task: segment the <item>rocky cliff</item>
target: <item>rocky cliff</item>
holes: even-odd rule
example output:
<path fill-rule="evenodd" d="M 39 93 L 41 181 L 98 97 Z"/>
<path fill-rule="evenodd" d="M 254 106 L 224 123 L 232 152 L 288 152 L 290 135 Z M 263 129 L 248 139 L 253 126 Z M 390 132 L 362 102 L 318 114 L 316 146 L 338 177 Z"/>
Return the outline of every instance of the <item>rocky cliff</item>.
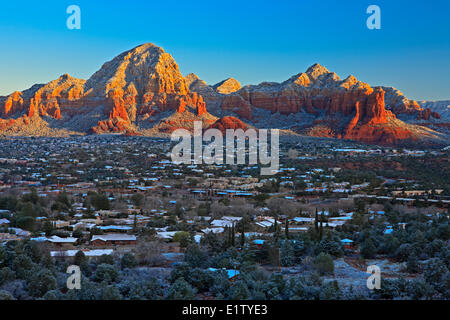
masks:
<path fill-rule="evenodd" d="M 228 78 L 228 79 L 222 81 L 212 86 L 212 87 L 217 93 L 224 94 L 229 94 L 237 91 L 241 88 L 241 84 L 236 80 L 232 78 Z"/>
<path fill-rule="evenodd" d="M 439 118 L 439 114 L 430 110 L 421 107 L 414 101 L 406 99 L 400 91 L 387 87 L 372 87 L 351 75 L 342 80 L 339 76 L 316 63 L 306 71 L 295 75 L 282 83 L 264 82 L 258 85 L 249 85 L 229 94 L 220 94 L 216 91 L 216 98 L 220 96 L 220 106 L 222 110 L 236 115 L 242 119 L 256 124 L 262 122 L 267 126 L 274 127 L 285 127 L 288 123 L 294 130 L 316 136 L 341 138 L 381 144 L 392 144 L 400 141 L 420 139 L 422 130 L 413 127 L 399 120 L 395 114 L 412 116 L 417 119 Z M 305 123 L 302 118 L 312 120 Z M 267 116 L 273 119 L 273 121 L 267 120 Z M 261 109 L 267 112 L 261 114 Z"/>
<path fill-rule="evenodd" d="M 29 122 L 34 115 L 41 117 L 50 117 L 63 122 L 76 115 L 84 115 L 92 118 L 92 110 L 100 110 L 100 121 L 88 130 L 93 133 L 116 132 L 126 132 L 134 129 L 136 121 L 145 120 L 159 113 L 168 111 L 181 113 L 189 110 L 199 116 L 206 113 L 206 106 L 202 96 L 195 92 L 191 92 L 176 63 L 172 56 L 156 45 L 149 43 L 137 47 L 121 54 L 105 64 L 86 81 L 70 77 L 66 74 L 55 80 L 45 85 L 37 85 L 23 92 L 16 92 L 0 100 L 0 117 L 8 120 L 0 121 L 0 125 L 4 128 L 10 126 L 17 121 L 24 122 Z M 81 128 L 71 128 L 85 130 L 81 124 Z"/>
<path fill-rule="evenodd" d="M 229 78 L 210 87 L 193 73 L 183 77 L 173 57 L 158 46 L 148 43 L 125 52 L 107 62 L 86 81 L 74 78 L 66 74 L 49 83 L 36 85 L 22 92 L 15 92 L 5 97 L 0 97 L 0 131 L 6 134 L 49 135 L 63 131 L 67 133 L 109 133 L 142 134 L 169 133 L 180 127 L 192 128 L 194 121 L 202 120 L 205 128 L 213 127 L 223 130 L 227 128 L 248 128 L 244 121 L 258 128 L 284 128 L 311 135 L 348 139 L 380 144 L 394 144 L 400 141 L 413 141 L 423 138 L 433 138 L 435 132 L 407 124 L 397 119 L 423 121 L 440 118 L 439 113 L 408 99 L 399 91 L 390 87 L 373 87 L 350 76 L 342 80 L 338 75 L 317 64 L 281 83 L 269 82 L 241 87 L 237 80 Z"/>
<path fill-rule="evenodd" d="M 83 96 L 83 92 L 84 80 L 74 78 L 66 73 L 59 78 L 44 85 L 35 85 L 29 89 L 22 92 L 15 92 L 7 96 L 0 99 L 0 117 L 5 118 L 12 118 L 16 120 L 23 118 L 33 118 L 34 116 L 49 117 L 56 119 L 61 119 L 61 110 L 68 109 L 77 105 L 77 101 Z"/>
<path fill-rule="evenodd" d="M 426 107 L 422 107 L 419 102 L 406 98 L 402 92 L 392 87 L 381 87 L 386 93 L 385 97 L 386 103 L 391 111 L 399 117 L 411 115 L 417 120 L 431 120 L 429 118 L 440 119 L 440 114 Z"/>
<path fill-rule="evenodd" d="M 227 129 L 231 129 L 236 130 L 241 129 L 245 131 L 249 128 L 249 126 L 237 118 L 229 116 L 224 117 L 219 119 L 210 126 L 208 127 L 211 128 L 220 130 L 223 134 L 225 134 Z"/>

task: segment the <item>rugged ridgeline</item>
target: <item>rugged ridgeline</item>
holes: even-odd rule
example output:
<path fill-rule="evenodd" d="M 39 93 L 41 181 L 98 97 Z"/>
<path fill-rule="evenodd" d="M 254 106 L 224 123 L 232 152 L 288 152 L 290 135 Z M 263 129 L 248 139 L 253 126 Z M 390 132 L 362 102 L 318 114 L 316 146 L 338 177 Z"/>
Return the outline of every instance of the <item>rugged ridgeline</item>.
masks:
<path fill-rule="evenodd" d="M 18 129 L 31 125 L 31 122 L 35 121 L 41 117 L 49 117 L 58 120 L 62 119 L 61 110 L 69 113 L 78 110 L 82 105 L 80 100 L 83 96 L 83 91 L 85 80 L 77 79 L 65 74 L 59 78 L 46 84 L 37 84 L 22 92 L 15 92 L 8 96 L 4 97 L 0 97 L 0 129 L 4 130 L 10 127 L 14 127 Z"/>
<path fill-rule="evenodd" d="M 425 109 L 440 115 L 440 121 L 430 121 L 424 120 L 420 123 L 429 127 L 436 130 L 450 134 L 450 101 L 420 101 L 419 104 Z"/>
<path fill-rule="evenodd" d="M 12 133 L 30 132 L 27 127 L 38 127 L 31 134 L 40 134 L 41 126 L 47 124 L 49 128 L 46 132 L 60 128 L 65 128 L 71 131 L 98 133 L 114 132 L 137 133 L 138 129 L 136 124 L 141 123 L 145 127 L 145 121 L 151 122 L 159 113 L 192 113 L 193 118 L 200 117 L 206 113 L 205 103 L 201 95 L 190 91 L 173 58 L 161 48 L 151 44 L 144 44 L 121 54 L 112 60 L 106 63 L 87 81 L 73 78 L 68 75 L 63 75 L 58 79 L 45 85 L 36 85 L 29 89 L 22 92 L 16 92 L 6 97 L 1 98 L 0 105 L 1 128 Z"/>
<path fill-rule="evenodd" d="M 422 107 L 426 109 L 430 109 L 431 111 L 436 113 L 440 115 L 440 118 L 444 121 L 448 123 L 450 123 L 450 101 L 420 101 L 419 103 Z"/>
<path fill-rule="evenodd" d="M 371 87 L 351 76 L 342 81 L 336 74 L 317 64 L 282 83 L 265 83 L 241 87 L 239 82 L 231 77 L 211 87 L 194 74 L 183 77 L 172 56 L 153 44 L 144 44 L 121 54 L 105 64 L 86 81 L 74 78 L 66 74 L 46 84 L 35 85 L 29 89 L 0 98 L 0 132 L 9 135 L 43 135 L 120 133 L 150 135 L 167 134 L 178 128 L 192 128 L 193 121 L 202 120 L 205 128 L 212 127 L 222 130 L 229 128 L 247 128 L 249 124 L 258 128 L 282 128 L 314 136 L 342 138 L 382 144 L 393 144 L 404 141 L 435 140 L 446 141 L 447 137 L 425 127 L 405 123 L 397 118 L 410 122 L 419 121 L 440 121 L 439 113 L 423 107 L 416 102 L 407 99 L 397 89 L 385 87 Z"/>
<path fill-rule="evenodd" d="M 390 87 L 374 87 L 357 80 L 353 75 L 341 80 L 337 74 L 329 71 L 324 67 L 316 63 L 305 72 L 298 74 L 281 83 L 269 82 L 264 82 L 258 85 L 249 85 L 228 94 L 224 94 L 215 89 L 217 85 L 209 87 L 204 82 L 194 75 L 189 75 L 191 90 L 204 94 L 207 98 L 207 105 L 209 112 L 217 111 L 222 115 L 235 115 L 242 119 L 256 125 L 263 122 L 266 127 L 288 128 L 303 133 L 314 136 L 341 138 L 380 144 L 395 144 L 399 142 L 425 140 L 439 140 L 444 143 L 446 137 L 425 127 L 412 125 L 420 120 L 436 121 L 440 119 L 439 113 L 422 107 L 415 101 L 407 99 L 400 91 Z M 408 123 L 399 120 L 397 116 L 404 117 Z"/>
<path fill-rule="evenodd" d="M 385 99 L 386 103 L 390 110 L 398 116 L 399 118 L 411 121 L 418 120 L 430 120 L 434 119 L 438 120 L 442 118 L 439 113 L 427 107 L 423 107 L 416 101 L 407 99 L 402 92 L 392 87 L 380 87 L 386 92 Z"/>

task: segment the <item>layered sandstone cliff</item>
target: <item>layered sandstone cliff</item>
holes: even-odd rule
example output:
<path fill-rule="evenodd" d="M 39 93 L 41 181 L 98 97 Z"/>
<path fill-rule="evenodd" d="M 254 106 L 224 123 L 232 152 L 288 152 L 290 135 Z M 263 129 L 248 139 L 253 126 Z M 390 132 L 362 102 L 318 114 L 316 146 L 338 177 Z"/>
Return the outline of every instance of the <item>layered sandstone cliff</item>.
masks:
<path fill-rule="evenodd" d="M 94 119 L 93 110 L 100 110 L 100 120 L 88 131 L 93 133 L 116 132 L 126 132 L 133 129 L 133 124 L 141 118 L 145 119 L 161 112 L 184 112 L 188 109 L 199 116 L 206 113 L 206 106 L 202 96 L 195 92 L 191 92 L 177 65 L 172 56 L 156 45 L 148 43 L 123 53 L 106 63 L 87 81 L 74 78 L 66 74 L 55 80 L 43 85 L 37 85 L 22 92 L 16 92 L 6 97 L 0 98 L 0 128 L 6 128 L 14 124 L 29 122 L 34 116 L 45 117 L 63 121 L 78 115 L 82 115 Z"/>
<path fill-rule="evenodd" d="M 190 91 L 186 82 L 172 56 L 156 45 L 148 43 L 121 54 L 112 60 L 104 64 L 85 84 L 85 99 L 95 101 L 100 97 L 105 99 L 105 113 L 109 120 L 116 119 L 117 123 L 136 121 L 137 117 L 148 117 L 160 112 L 170 111 L 179 112 L 184 112 L 187 106 L 192 107 L 198 116 L 206 113 L 206 106 L 201 95 Z M 100 128 L 110 128 L 111 121 L 107 124 L 99 122 Z M 98 127 L 93 130 L 99 133 Z"/>
<path fill-rule="evenodd" d="M 48 117 L 59 120 L 64 112 L 73 108 L 81 105 L 80 100 L 83 95 L 83 88 L 85 80 L 75 78 L 65 74 L 60 77 L 46 84 L 35 85 L 28 89 L 21 92 L 17 91 L 5 97 L 0 98 L 0 130 L 4 130 L 14 125 L 19 127 L 28 125 L 35 117 Z"/>
<path fill-rule="evenodd" d="M 258 85 L 246 86 L 234 93 L 224 96 L 221 102 L 221 109 L 231 111 L 240 117 L 249 121 L 261 121 L 253 114 L 258 110 L 266 110 L 272 114 L 289 115 L 301 113 L 313 115 L 315 119 L 312 124 L 303 127 L 308 134 L 356 140 L 372 143 L 395 143 L 402 140 L 415 139 L 417 135 L 411 131 L 409 126 L 398 120 L 394 112 L 407 112 L 402 109 L 398 109 L 401 103 L 394 98 L 400 94 L 388 90 L 389 96 L 385 98 L 385 90 L 380 87 L 372 87 L 365 83 L 357 80 L 354 76 L 350 76 L 342 81 L 338 75 L 315 63 L 305 73 L 300 73 L 281 83 L 265 82 Z M 427 110 L 419 109 L 414 109 L 418 118 L 430 116 L 438 117 L 438 114 L 429 114 Z M 398 106 L 391 111 L 386 108 L 386 101 L 391 106 Z"/>
<path fill-rule="evenodd" d="M 421 120 L 438 119 L 440 115 L 436 112 L 422 107 L 416 102 L 408 99 L 399 91 L 390 87 L 373 87 L 350 76 L 342 80 L 338 75 L 317 64 L 281 83 L 269 82 L 241 87 L 237 80 L 229 78 L 213 86 L 208 85 L 194 74 L 183 77 L 173 57 L 158 46 L 148 43 L 125 52 L 106 63 L 86 81 L 74 78 L 66 74 L 46 84 L 35 85 L 29 89 L 0 98 L 0 131 L 15 134 L 26 128 L 23 132 L 39 135 L 42 131 L 32 129 L 46 127 L 45 134 L 61 129 L 71 132 L 102 134 L 100 133 L 152 134 L 156 132 L 169 133 L 178 128 L 191 128 L 196 120 L 204 121 L 204 128 L 212 127 L 221 130 L 241 128 L 249 128 L 245 121 L 258 128 L 285 128 L 311 135 L 357 140 L 371 143 L 392 144 L 403 141 L 420 139 L 424 136 L 433 137 L 435 132 L 422 130 L 418 127 L 409 125 L 399 120 L 397 116 Z"/>
<path fill-rule="evenodd" d="M 267 82 L 254 86 L 246 86 L 234 94 L 224 97 L 222 104 L 222 109 L 235 109 L 244 117 L 251 119 L 251 107 L 259 108 L 271 111 L 273 113 L 287 114 L 300 112 L 304 111 L 309 113 L 318 114 L 323 110 L 328 116 L 337 113 L 347 116 L 354 112 L 356 102 L 365 103 L 370 95 L 374 90 L 369 85 L 359 81 L 354 76 L 349 76 L 345 80 L 341 80 L 335 73 L 330 72 L 324 67 L 317 64 L 309 68 L 305 73 L 301 73 L 294 76 L 282 83 L 273 83 Z"/>
<path fill-rule="evenodd" d="M 441 117 L 439 113 L 431 110 L 430 108 L 424 108 L 416 101 L 406 98 L 402 92 L 392 87 L 381 87 L 386 93 L 385 97 L 386 103 L 389 109 L 398 116 L 401 117 L 404 115 L 408 115 L 412 116 L 417 120 L 429 120 L 432 118 L 436 119 L 440 119 Z"/>
<path fill-rule="evenodd" d="M 4 118 L 13 117 L 26 116 L 30 118 L 35 115 L 44 116 L 48 116 L 57 119 L 61 119 L 61 109 L 73 106 L 83 95 L 83 86 L 85 81 L 80 79 L 74 78 L 66 73 L 59 78 L 44 85 L 36 85 L 22 92 L 15 92 L 8 96 L 0 100 L 0 117 Z"/>

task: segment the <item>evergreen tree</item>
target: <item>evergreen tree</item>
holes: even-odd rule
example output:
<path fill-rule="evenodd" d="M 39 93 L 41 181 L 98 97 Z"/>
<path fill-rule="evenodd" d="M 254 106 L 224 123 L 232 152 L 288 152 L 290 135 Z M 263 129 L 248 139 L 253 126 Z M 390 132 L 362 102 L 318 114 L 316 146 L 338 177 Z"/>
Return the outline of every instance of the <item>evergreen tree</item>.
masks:
<path fill-rule="evenodd" d="M 243 247 L 245 243 L 245 226 L 246 222 L 245 219 L 246 218 L 242 219 L 241 224 L 241 246 Z"/>
<path fill-rule="evenodd" d="M 74 257 L 74 264 L 80 266 L 80 267 L 85 263 L 87 262 L 87 258 L 86 258 L 84 253 L 81 250 L 77 252 Z"/>
<path fill-rule="evenodd" d="M 231 246 L 233 246 L 234 248 L 235 244 L 235 225 L 233 222 L 231 229 Z"/>
<path fill-rule="evenodd" d="M 332 258 L 330 254 L 326 254 L 322 252 L 318 255 L 314 261 L 314 265 L 319 273 L 321 275 L 328 274 L 332 274 L 334 271 L 334 263 Z"/>
<path fill-rule="evenodd" d="M 33 275 L 28 283 L 28 290 L 31 296 L 39 298 L 49 291 L 56 289 L 56 279 L 48 269 L 42 269 L 38 272 L 33 274 Z"/>
<path fill-rule="evenodd" d="M 135 211 L 134 215 L 133 224 L 133 231 L 136 232 L 137 226 L 137 215 Z"/>
<path fill-rule="evenodd" d="M 365 259 L 369 259 L 374 257 L 376 253 L 376 248 L 371 238 L 369 236 L 363 243 L 360 250 L 361 254 Z"/>
<path fill-rule="evenodd" d="M 233 300 L 244 300 L 250 298 L 250 292 L 245 282 L 240 280 L 235 282 L 234 282 L 230 289 L 229 290 L 229 298 Z"/>
<path fill-rule="evenodd" d="M 409 255 L 407 262 L 407 271 L 410 273 L 417 273 L 419 270 L 418 264 L 418 260 L 417 256 L 413 253 Z"/>
<path fill-rule="evenodd" d="M 281 248 L 281 265 L 286 267 L 293 266 L 295 263 L 295 254 L 293 246 L 291 242 L 287 240 L 285 240 Z"/>
<path fill-rule="evenodd" d="M 318 211 L 316 207 L 315 216 L 314 225 L 316 233 L 317 235 L 319 230 L 318 223 Z"/>
<path fill-rule="evenodd" d="M 286 239 L 287 239 L 291 238 L 289 236 L 289 221 L 288 217 L 286 217 L 285 226 L 285 233 Z"/>
<path fill-rule="evenodd" d="M 196 291 L 188 282 L 182 278 L 179 278 L 172 284 L 168 290 L 168 292 L 166 298 L 172 300 L 191 300 L 195 297 Z"/>
<path fill-rule="evenodd" d="M 274 231 L 274 237 L 276 243 L 278 239 L 278 227 L 277 218 L 278 217 L 274 216 L 274 225 L 273 223 Z"/>
<path fill-rule="evenodd" d="M 320 220 L 319 235 L 319 241 L 321 241 L 323 237 L 323 210 L 320 216 Z"/>

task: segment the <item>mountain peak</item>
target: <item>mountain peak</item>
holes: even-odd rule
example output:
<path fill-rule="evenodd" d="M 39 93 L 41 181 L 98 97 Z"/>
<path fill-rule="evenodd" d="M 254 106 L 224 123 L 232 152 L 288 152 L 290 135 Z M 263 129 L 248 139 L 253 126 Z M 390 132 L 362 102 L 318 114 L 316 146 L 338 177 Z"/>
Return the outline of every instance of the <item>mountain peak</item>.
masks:
<path fill-rule="evenodd" d="M 197 81 L 201 81 L 201 80 L 195 73 L 191 73 L 187 75 L 186 75 L 185 79 L 187 83 L 188 87 L 189 86 L 193 83 Z"/>
<path fill-rule="evenodd" d="M 67 73 L 66 73 L 62 75 L 57 79 L 62 80 L 67 80 L 73 78 Z"/>
<path fill-rule="evenodd" d="M 308 75 L 315 79 L 324 74 L 328 74 L 329 73 L 328 69 L 324 67 L 317 63 L 315 63 L 315 64 L 308 68 L 306 72 Z"/>
<path fill-rule="evenodd" d="M 165 52 L 163 48 L 158 46 L 153 43 L 145 43 L 140 45 L 139 45 L 128 51 L 128 52 L 132 52 L 141 53 L 150 50 L 157 50 L 163 52 Z"/>
<path fill-rule="evenodd" d="M 409 119 L 415 114 L 417 120 L 441 119 L 439 113 L 430 109 L 424 109 L 415 101 L 408 99 L 396 89 L 385 87 L 372 87 L 350 75 L 344 80 L 317 63 L 300 73 L 281 83 L 267 82 L 242 88 L 237 80 L 229 78 L 211 86 L 192 73 L 183 77 L 173 57 L 161 48 L 152 43 L 145 43 L 120 54 L 105 64 L 87 81 L 64 74 L 58 78 L 45 84 L 37 84 L 26 90 L 0 98 L 0 132 L 6 131 L 13 134 L 20 132 L 42 134 L 42 124 L 49 133 L 58 128 L 82 133 L 132 132 L 159 133 L 169 133 L 178 127 L 190 128 L 192 121 L 198 119 L 206 121 L 205 125 L 216 121 L 214 127 L 221 129 L 247 127 L 241 120 L 225 115 L 237 115 L 265 127 L 281 127 L 290 128 L 309 135 L 350 139 L 371 143 L 382 143 L 391 144 L 412 139 L 441 137 L 430 130 L 425 131 L 405 124 L 397 118 L 397 114 Z M 276 116 L 262 119 L 264 109 Z M 217 116 L 224 117 L 217 121 L 216 115 L 207 113 L 207 104 Z M 57 120 L 58 125 L 46 121 Z M 170 117 L 166 117 L 169 112 L 174 112 Z"/>
<path fill-rule="evenodd" d="M 294 83 L 301 86 L 306 87 L 311 83 L 311 79 L 310 78 L 307 74 L 302 72 L 293 76 L 284 82 L 283 83 L 283 84 L 287 84 Z"/>
<path fill-rule="evenodd" d="M 350 75 L 342 82 L 341 86 L 347 89 L 349 89 L 354 86 L 354 85 L 358 83 L 358 80 L 352 75 Z"/>
<path fill-rule="evenodd" d="M 141 95 L 146 92 L 161 93 L 187 94 L 189 90 L 173 57 L 161 48 L 152 43 L 146 43 L 120 54 L 110 61 L 105 63 L 86 83 L 85 92 L 94 95 L 106 95 L 112 90 L 124 90 L 132 81 L 139 95 Z"/>
<path fill-rule="evenodd" d="M 223 94 L 229 94 L 239 90 L 241 88 L 241 84 L 236 80 L 233 78 L 228 78 L 212 86 L 216 91 L 217 92 Z"/>

